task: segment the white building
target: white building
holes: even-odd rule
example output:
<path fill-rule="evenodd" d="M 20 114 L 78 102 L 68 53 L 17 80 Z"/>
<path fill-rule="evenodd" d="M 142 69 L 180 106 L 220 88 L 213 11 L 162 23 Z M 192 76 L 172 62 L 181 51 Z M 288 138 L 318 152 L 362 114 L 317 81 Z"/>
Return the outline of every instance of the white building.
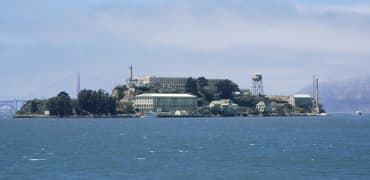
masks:
<path fill-rule="evenodd" d="M 262 101 L 260 102 L 257 104 L 256 103 L 256 108 L 259 113 L 264 113 L 266 109 L 266 104 Z"/>
<path fill-rule="evenodd" d="M 168 113 L 173 114 L 178 111 L 190 114 L 196 110 L 197 108 L 197 97 L 192 95 L 186 94 L 142 94 L 136 96 L 134 105 L 136 109 L 137 109 L 141 112 L 157 112 L 159 113 L 164 112 Z"/>
<path fill-rule="evenodd" d="M 211 109 L 214 108 L 220 108 L 221 112 L 222 111 L 230 112 L 238 109 L 238 105 L 234 103 L 232 103 L 232 101 L 228 99 L 225 100 L 213 101 L 212 101 L 209 106 Z"/>
<path fill-rule="evenodd" d="M 313 101 L 314 101 L 313 97 L 307 94 L 294 94 L 296 95 L 291 95 L 289 98 L 289 104 L 290 104 L 294 107 L 300 107 L 311 106 L 313 105 Z"/>

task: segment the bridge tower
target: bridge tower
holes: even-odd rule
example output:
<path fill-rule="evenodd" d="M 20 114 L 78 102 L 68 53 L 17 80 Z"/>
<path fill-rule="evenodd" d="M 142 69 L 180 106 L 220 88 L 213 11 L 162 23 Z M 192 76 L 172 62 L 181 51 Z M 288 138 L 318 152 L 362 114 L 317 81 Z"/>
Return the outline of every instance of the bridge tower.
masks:
<path fill-rule="evenodd" d="M 24 100 L 9 100 L 1 101 L 0 99 L 0 114 L 16 114 L 16 113 L 19 109 L 17 108 L 22 106 L 28 101 Z"/>

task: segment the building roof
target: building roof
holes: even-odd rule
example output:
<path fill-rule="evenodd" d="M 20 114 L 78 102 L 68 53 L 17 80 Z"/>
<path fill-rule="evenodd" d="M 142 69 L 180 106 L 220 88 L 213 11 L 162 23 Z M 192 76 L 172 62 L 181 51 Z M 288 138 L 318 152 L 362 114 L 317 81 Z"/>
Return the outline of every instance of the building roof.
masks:
<path fill-rule="evenodd" d="M 312 98 L 311 95 L 307 94 L 296 94 L 292 95 L 294 98 Z"/>
<path fill-rule="evenodd" d="M 210 103 L 220 104 L 225 103 L 229 103 L 232 101 L 229 99 L 223 99 L 221 100 L 213 101 Z"/>
<path fill-rule="evenodd" d="M 146 94 L 143 94 L 135 96 L 138 97 L 175 97 L 190 98 L 195 98 L 197 97 L 189 94 L 169 94 L 153 93 L 148 94 L 150 93 Z"/>
<path fill-rule="evenodd" d="M 136 76 L 138 77 L 134 77 L 134 79 L 139 79 L 144 78 L 149 79 L 147 78 L 162 79 L 179 79 L 186 80 L 190 78 L 193 78 L 191 77 L 173 77 L 167 76 L 169 77 L 164 76 L 160 77 L 154 76 Z M 228 80 L 226 79 L 209 79 L 205 78 L 209 81 L 219 81 Z"/>
<path fill-rule="evenodd" d="M 149 79 L 149 78 L 156 79 L 179 79 L 186 80 L 191 77 L 164 77 L 150 76 L 137 76 L 139 77 L 135 77 L 135 79 L 140 79 L 144 78 Z"/>

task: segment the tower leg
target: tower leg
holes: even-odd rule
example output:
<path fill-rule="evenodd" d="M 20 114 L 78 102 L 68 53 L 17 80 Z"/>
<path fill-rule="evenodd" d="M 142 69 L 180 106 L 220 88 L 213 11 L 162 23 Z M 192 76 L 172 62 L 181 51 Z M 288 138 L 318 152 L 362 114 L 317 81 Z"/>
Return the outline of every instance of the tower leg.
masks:
<path fill-rule="evenodd" d="M 14 114 L 16 114 L 18 110 L 18 102 L 19 101 L 15 100 L 15 107 Z"/>

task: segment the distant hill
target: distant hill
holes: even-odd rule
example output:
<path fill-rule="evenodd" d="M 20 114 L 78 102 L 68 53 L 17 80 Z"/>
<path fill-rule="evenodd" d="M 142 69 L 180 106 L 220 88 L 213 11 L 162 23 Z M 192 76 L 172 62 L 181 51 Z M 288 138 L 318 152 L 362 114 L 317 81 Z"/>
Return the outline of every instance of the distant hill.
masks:
<path fill-rule="evenodd" d="M 354 112 L 358 110 L 365 112 L 370 112 L 370 77 L 365 79 L 355 79 L 337 82 L 320 83 L 320 99 L 325 108 L 329 112 Z M 312 94 L 313 89 L 312 85 L 303 89 L 299 92 L 305 93 Z"/>

